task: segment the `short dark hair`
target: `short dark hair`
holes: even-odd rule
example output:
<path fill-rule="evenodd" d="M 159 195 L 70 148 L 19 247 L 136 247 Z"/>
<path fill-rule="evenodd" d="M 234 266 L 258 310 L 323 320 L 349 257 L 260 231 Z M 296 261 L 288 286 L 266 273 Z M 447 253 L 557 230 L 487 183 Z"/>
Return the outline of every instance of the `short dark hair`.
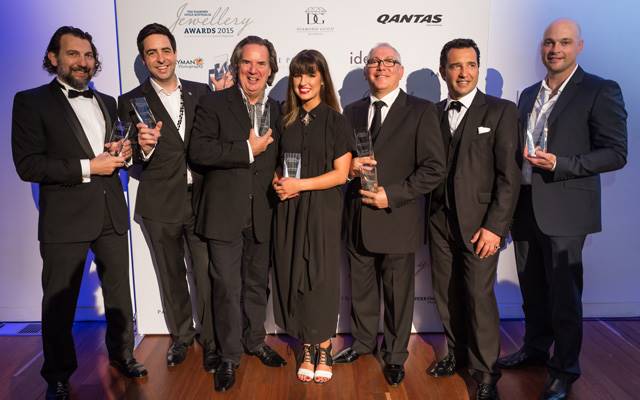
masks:
<path fill-rule="evenodd" d="M 137 39 L 137 46 L 140 56 L 144 59 L 144 47 L 143 43 L 145 38 L 153 34 L 158 34 L 162 35 L 167 36 L 174 52 L 176 52 L 176 41 L 174 36 L 169 29 L 165 26 L 158 23 L 151 23 L 142 28 L 138 34 Z"/>
<path fill-rule="evenodd" d="M 480 52 L 478 47 L 476 43 L 471 39 L 465 39 L 460 38 L 449 41 L 443 47 L 441 51 L 440 58 L 440 68 L 445 68 L 447 61 L 448 53 L 451 49 L 455 49 L 472 48 L 475 50 L 478 66 L 480 65 Z"/>
<path fill-rule="evenodd" d="M 44 55 L 42 67 L 46 71 L 51 74 L 57 74 L 57 67 L 52 64 L 48 57 L 49 52 L 58 55 L 61 47 L 61 39 L 63 35 L 69 34 L 81 39 L 87 40 L 90 43 L 92 51 L 94 55 L 96 72 L 101 70 L 101 61 L 100 63 L 98 52 L 92 40 L 92 36 L 87 32 L 72 26 L 62 26 L 56 30 L 51 38 Z"/>
<path fill-rule="evenodd" d="M 267 47 L 269 55 L 269 63 L 271 71 L 271 75 L 267 78 L 267 83 L 269 86 L 273 83 L 275 76 L 278 71 L 277 55 L 274 46 L 269 40 L 256 36 L 247 36 L 238 43 L 233 50 L 230 60 L 230 69 L 236 82 L 238 82 L 237 73 L 239 69 L 239 65 L 242 55 L 243 47 L 250 44 L 255 44 Z"/>

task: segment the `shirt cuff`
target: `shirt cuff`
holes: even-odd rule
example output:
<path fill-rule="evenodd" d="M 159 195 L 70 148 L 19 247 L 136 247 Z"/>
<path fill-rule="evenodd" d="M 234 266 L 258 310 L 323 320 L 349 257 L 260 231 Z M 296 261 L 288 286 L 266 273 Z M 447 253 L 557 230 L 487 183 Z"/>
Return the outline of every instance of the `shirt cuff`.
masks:
<path fill-rule="evenodd" d="M 81 159 L 80 162 L 81 166 L 82 178 L 82 183 L 87 183 L 91 182 L 91 177 L 90 179 L 91 174 L 90 167 L 90 160 L 88 159 Z"/>
<path fill-rule="evenodd" d="M 149 161 L 152 155 L 154 154 L 155 150 L 155 145 L 150 152 L 148 153 L 150 154 L 145 154 L 143 150 L 142 149 L 140 150 L 143 162 L 144 161 Z"/>
<path fill-rule="evenodd" d="M 553 165 L 551 169 L 552 172 L 556 172 L 555 171 L 557 164 L 557 156 L 554 161 Z"/>
<path fill-rule="evenodd" d="M 251 164 L 253 163 L 255 159 L 254 158 L 249 140 L 246 140 L 247 144 L 249 153 L 249 163 Z"/>

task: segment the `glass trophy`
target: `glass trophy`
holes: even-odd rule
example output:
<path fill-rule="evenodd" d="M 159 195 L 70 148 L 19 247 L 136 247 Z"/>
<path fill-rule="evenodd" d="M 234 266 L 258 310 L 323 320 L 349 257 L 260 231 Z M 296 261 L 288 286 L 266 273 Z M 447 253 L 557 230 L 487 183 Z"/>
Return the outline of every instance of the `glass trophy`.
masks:
<path fill-rule="evenodd" d="M 140 122 L 144 123 L 147 127 L 152 129 L 155 128 L 156 120 L 145 97 L 141 97 L 130 99 L 130 102 Z"/>
<path fill-rule="evenodd" d="M 373 146 L 370 131 L 366 130 L 355 131 L 355 138 L 357 157 L 369 157 L 374 158 Z M 377 174 L 377 169 L 375 165 L 369 165 L 365 164 L 361 170 L 360 179 L 362 188 L 367 191 L 376 192 L 378 187 Z"/>
<path fill-rule="evenodd" d="M 250 105 L 250 110 L 251 124 L 255 134 L 258 136 L 263 136 L 270 128 L 270 108 L 269 103 L 265 103 L 261 108 L 259 104 L 254 105 Z"/>
<path fill-rule="evenodd" d="M 122 150 L 124 145 L 124 141 L 128 139 L 132 126 L 131 122 L 126 121 L 116 120 L 113 125 L 108 139 L 108 143 L 113 143 L 115 142 L 109 150 L 115 156 L 119 156 Z"/>
<path fill-rule="evenodd" d="M 213 68 L 209 69 L 209 85 L 212 90 L 216 90 L 214 85 L 214 81 L 218 81 L 223 78 L 225 74 L 229 71 L 229 65 L 228 58 L 227 54 L 221 54 L 213 58 L 214 64 Z"/>
<path fill-rule="evenodd" d="M 283 153 L 283 177 L 291 177 L 295 178 L 300 179 L 301 175 L 301 153 Z"/>
<path fill-rule="evenodd" d="M 545 120 L 544 126 L 542 131 L 536 141 L 533 136 L 538 122 L 538 119 L 534 113 L 529 113 L 528 118 L 526 134 L 526 141 L 527 151 L 530 157 L 535 157 L 536 148 L 546 152 L 547 148 L 547 141 L 548 127 L 547 120 Z"/>

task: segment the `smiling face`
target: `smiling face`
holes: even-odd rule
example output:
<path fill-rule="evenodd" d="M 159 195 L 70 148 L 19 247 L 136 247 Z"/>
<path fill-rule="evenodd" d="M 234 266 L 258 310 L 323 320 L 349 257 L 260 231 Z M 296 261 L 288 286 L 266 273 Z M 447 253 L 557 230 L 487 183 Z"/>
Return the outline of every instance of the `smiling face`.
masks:
<path fill-rule="evenodd" d="M 170 84 L 174 85 L 177 83 L 175 74 L 176 62 L 177 57 L 175 52 L 168 37 L 161 34 L 151 34 L 144 39 L 143 44 L 143 62 L 147 68 L 152 78 L 161 85 L 166 84 Z"/>
<path fill-rule="evenodd" d="M 479 67 L 475 50 L 471 47 L 466 48 L 453 48 L 448 51 L 447 56 L 447 60 L 445 66 L 440 68 L 440 73 L 446 82 L 448 87 L 449 95 L 452 99 L 459 99 L 472 91 L 477 85 L 479 72 Z"/>
<path fill-rule="evenodd" d="M 58 78 L 72 87 L 78 90 L 82 90 L 86 88 L 89 82 L 96 72 L 96 59 L 89 41 L 75 36 L 71 34 L 65 34 L 60 39 L 60 48 L 58 54 L 49 51 L 47 56 L 52 65 L 56 67 L 56 71 Z"/>
<path fill-rule="evenodd" d="M 578 54 L 583 50 L 583 41 L 580 36 L 579 29 L 575 22 L 568 20 L 558 20 L 550 25 L 545 31 L 541 46 L 541 59 L 547 70 L 550 75 L 569 75 L 576 66 Z"/>
<path fill-rule="evenodd" d="M 294 75 L 292 79 L 292 84 L 294 92 L 299 99 L 306 110 L 311 110 L 321 102 L 321 94 L 323 82 L 321 75 L 317 70 L 315 72 L 299 74 L 300 75 Z"/>
<path fill-rule="evenodd" d="M 248 44 L 242 47 L 242 54 L 238 64 L 238 81 L 243 91 L 250 101 L 254 101 L 258 99 L 262 96 L 267 85 L 267 81 L 272 72 L 269 63 L 269 52 L 266 46 L 255 44 Z"/>
<path fill-rule="evenodd" d="M 404 71 L 403 67 L 399 62 L 398 55 L 393 48 L 382 46 L 374 49 L 370 54 L 369 61 L 373 64 L 367 64 L 364 71 L 365 77 L 369 84 L 371 93 L 377 98 L 381 98 L 398 87 Z M 383 60 L 396 61 L 392 67 L 385 66 L 382 62 L 373 63 L 375 61 L 385 61 Z"/>

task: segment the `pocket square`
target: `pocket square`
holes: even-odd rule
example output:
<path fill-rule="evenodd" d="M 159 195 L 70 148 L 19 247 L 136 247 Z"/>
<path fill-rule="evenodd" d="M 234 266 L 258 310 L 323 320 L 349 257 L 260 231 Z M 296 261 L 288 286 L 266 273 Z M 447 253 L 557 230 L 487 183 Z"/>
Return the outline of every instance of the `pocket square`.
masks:
<path fill-rule="evenodd" d="M 489 133 L 491 130 L 491 128 L 481 126 L 477 128 L 477 133 L 480 134 Z"/>

